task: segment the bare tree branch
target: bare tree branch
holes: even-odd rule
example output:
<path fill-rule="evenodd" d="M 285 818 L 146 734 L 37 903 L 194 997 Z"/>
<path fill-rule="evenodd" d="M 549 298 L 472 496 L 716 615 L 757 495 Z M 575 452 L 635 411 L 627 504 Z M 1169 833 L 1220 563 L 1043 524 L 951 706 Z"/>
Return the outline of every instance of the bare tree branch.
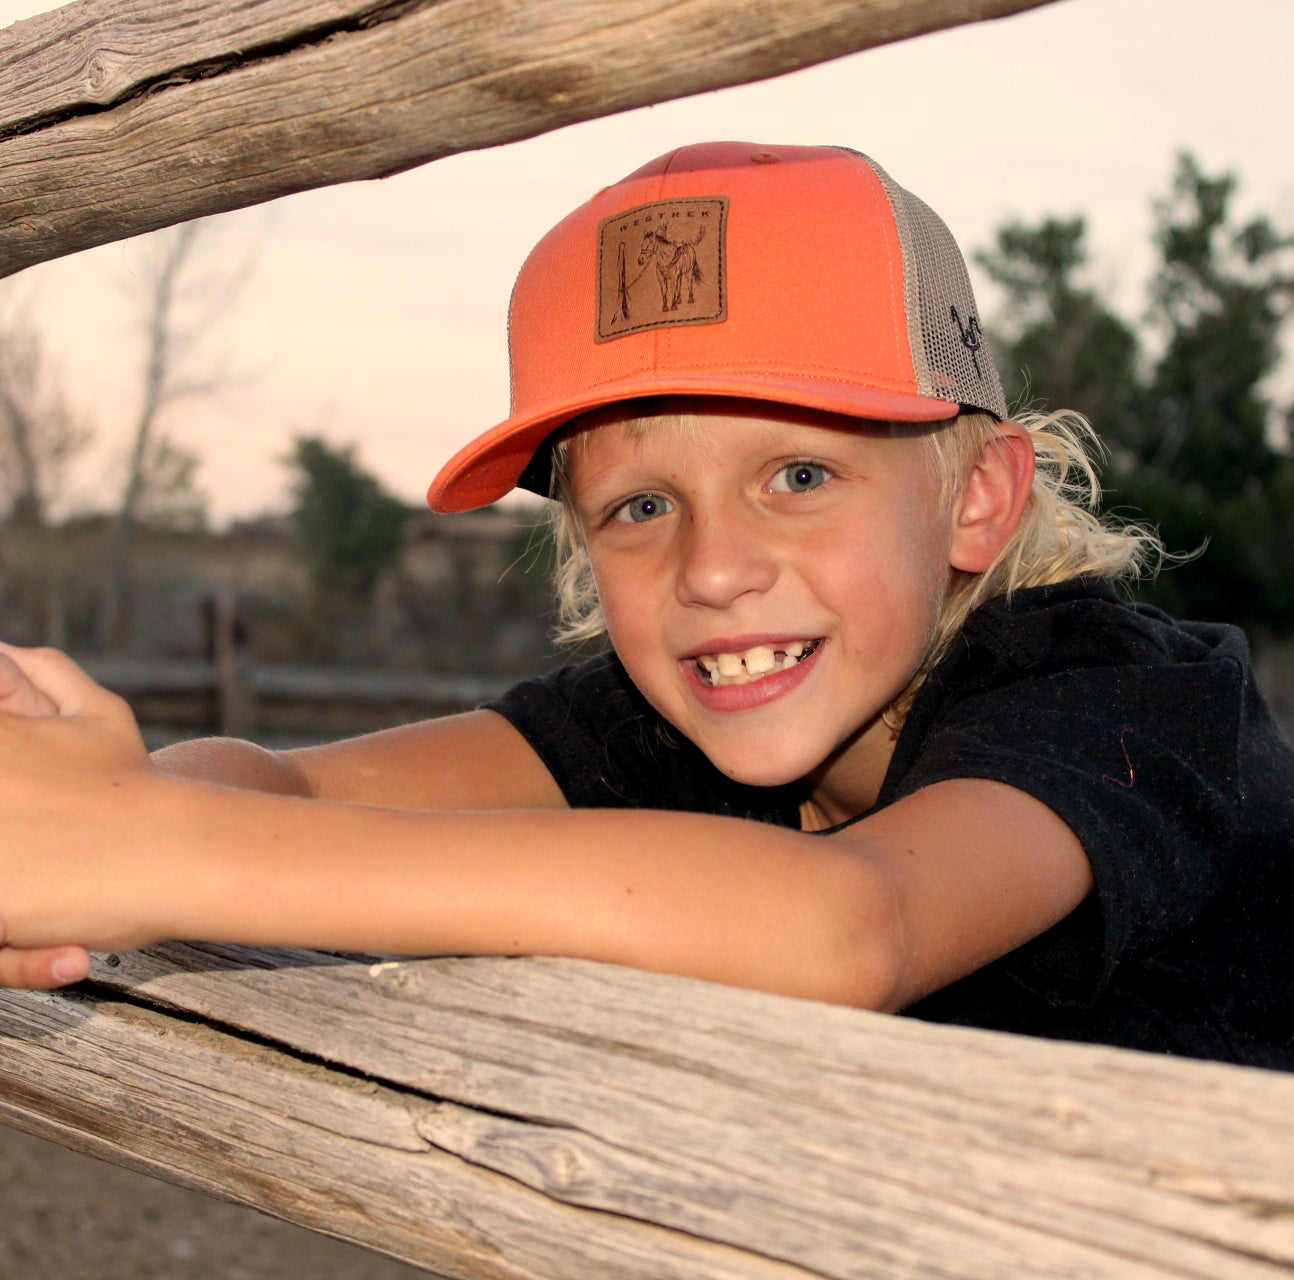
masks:
<path fill-rule="evenodd" d="M 67 401 L 58 373 L 47 357 L 40 334 L 25 313 L 11 307 L 0 309 L 0 492 L 9 504 L 10 519 L 32 526 L 43 526 L 48 518 L 49 506 L 59 487 L 66 465 L 90 440 L 93 432 Z"/>
<path fill-rule="evenodd" d="M 211 225 L 201 220 L 158 232 L 145 241 L 135 287 L 142 303 L 145 357 L 139 407 L 132 431 L 125 478 L 113 525 L 98 624 L 100 646 L 108 652 L 119 650 L 128 638 L 133 610 L 133 559 L 136 527 L 145 519 L 190 522 L 201 519 L 202 501 L 193 481 L 200 459 L 163 433 L 163 418 L 180 400 L 214 396 L 229 381 L 226 375 L 209 370 L 193 371 L 189 366 L 222 315 L 229 309 L 250 271 L 251 256 L 246 253 L 232 269 L 213 267 Z"/>

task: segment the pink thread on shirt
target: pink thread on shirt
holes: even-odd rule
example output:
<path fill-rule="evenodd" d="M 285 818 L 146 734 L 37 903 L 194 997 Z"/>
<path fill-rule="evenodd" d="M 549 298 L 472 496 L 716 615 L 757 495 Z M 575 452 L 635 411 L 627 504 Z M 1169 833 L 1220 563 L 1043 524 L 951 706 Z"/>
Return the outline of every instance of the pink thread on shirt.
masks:
<path fill-rule="evenodd" d="M 1132 789 L 1135 784 L 1135 772 L 1126 745 L 1125 740 L 1127 729 L 1120 734 L 1120 745 L 1128 771 L 1128 781 L 1126 782 L 1109 775 L 1103 775 L 1103 780 L 1119 786 L 1124 789 Z"/>

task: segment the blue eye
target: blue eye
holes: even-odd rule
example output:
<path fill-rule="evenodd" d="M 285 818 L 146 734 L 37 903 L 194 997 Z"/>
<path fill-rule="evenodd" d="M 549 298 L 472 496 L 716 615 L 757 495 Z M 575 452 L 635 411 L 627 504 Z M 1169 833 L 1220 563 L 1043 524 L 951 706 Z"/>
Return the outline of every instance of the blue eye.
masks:
<path fill-rule="evenodd" d="M 614 519 L 621 521 L 638 523 L 652 520 L 672 509 L 672 504 L 659 494 L 645 493 L 634 496 L 615 511 Z"/>
<path fill-rule="evenodd" d="M 774 478 L 770 486 L 773 491 L 781 492 L 802 493 L 810 491 L 824 484 L 830 476 L 830 472 L 824 467 L 818 464 L 807 462 L 795 462 L 781 469 Z"/>

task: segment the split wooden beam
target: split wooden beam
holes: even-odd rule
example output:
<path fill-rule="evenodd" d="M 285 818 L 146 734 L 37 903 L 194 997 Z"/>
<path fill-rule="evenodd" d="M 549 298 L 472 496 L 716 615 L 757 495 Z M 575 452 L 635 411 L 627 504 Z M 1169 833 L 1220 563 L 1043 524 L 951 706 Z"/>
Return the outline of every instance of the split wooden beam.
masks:
<path fill-rule="evenodd" d="M 935 1277 L 1017 1280 L 1273 1280 L 1294 1268 L 1294 1076 L 933 1025 L 582 962 L 540 959 L 405 961 L 174 944 L 97 961 L 91 982 L 62 994 L 0 992 L 0 1119 L 59 1142 L 385 1252 L 445 1276 L 495 1280 L 698 1280 L 926 1280 Z"/>
<path fill-rule="evenodd" d="M 528 137 L 574 122 L 769 76 L 936 29 L 1017 13 L 1049 0 L 567 0 L 80 0 L 0 31 L 0 276 L 89 247 L 324 185 L 385 176 L 450 154 Z"/>

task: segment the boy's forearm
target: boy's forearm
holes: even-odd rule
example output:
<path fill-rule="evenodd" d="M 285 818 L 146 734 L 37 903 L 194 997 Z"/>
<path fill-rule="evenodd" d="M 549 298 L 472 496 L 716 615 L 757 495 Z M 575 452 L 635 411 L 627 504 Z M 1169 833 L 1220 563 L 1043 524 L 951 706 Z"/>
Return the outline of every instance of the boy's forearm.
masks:
<path fill-rule="evenodd" d="M 126 877 L 97 891 L 120 897 L 139 894 L 136 942 L 164 937 L 407 954 L 542 954 L 576 956 L 822 999 L 882 1005 L 889 980 L 882 962 L 860 982 L 859 942 L 885 937 L 862 864 L 807 836 L 735 820 L 669 813 L 587 812 L 407 813 L 227 792 L 156 777 L 148 783 L 149 823 L 142 824 Z"/>

